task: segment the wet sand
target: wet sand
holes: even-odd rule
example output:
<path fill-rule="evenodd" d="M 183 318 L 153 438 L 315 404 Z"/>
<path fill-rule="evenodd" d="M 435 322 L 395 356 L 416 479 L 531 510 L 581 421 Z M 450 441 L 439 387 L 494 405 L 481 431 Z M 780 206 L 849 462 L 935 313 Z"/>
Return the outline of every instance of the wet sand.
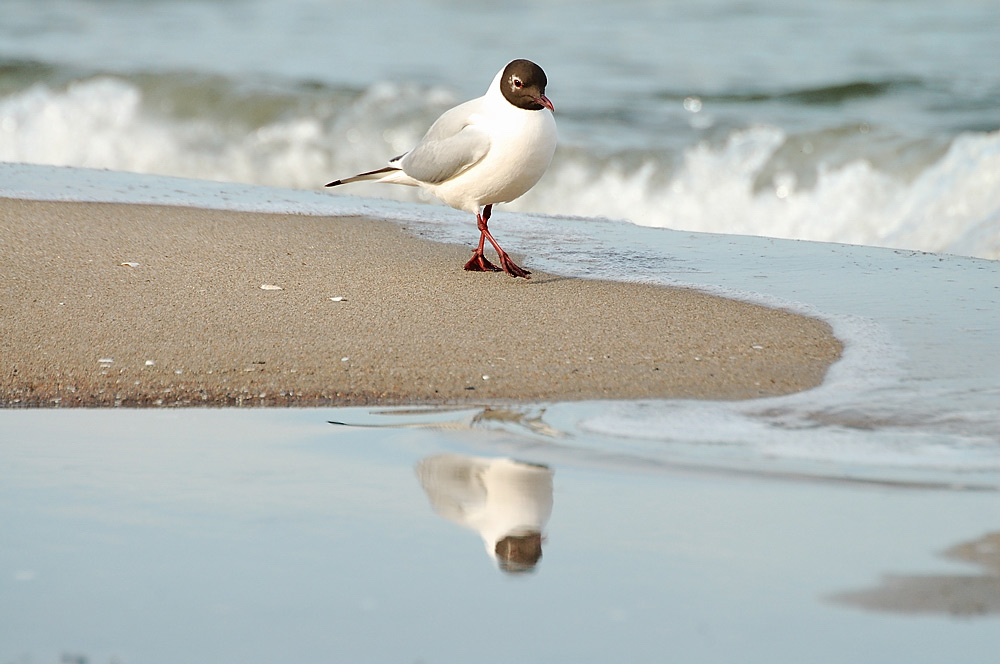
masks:
<path fill-rule="evenodd" d="M 297 405 L 418 404 L 553 400 L 663 398 L 742 399 L 791 393 L 817 386 L 842 349 L 826 323 L 787 312 L 682 289 L 565 278 L 535 271 L 530 281 L 462 270 L 477 234 L 471 224 L 467 248 L 415 238 L 397 224 L 372 219 L 259 214 L 139 205 L 42 202 L 0 199 L 0 406 Z M 516 262 L 531 270 L 531 257 L 517 255 L 517 246 L 507 246 Z"/>

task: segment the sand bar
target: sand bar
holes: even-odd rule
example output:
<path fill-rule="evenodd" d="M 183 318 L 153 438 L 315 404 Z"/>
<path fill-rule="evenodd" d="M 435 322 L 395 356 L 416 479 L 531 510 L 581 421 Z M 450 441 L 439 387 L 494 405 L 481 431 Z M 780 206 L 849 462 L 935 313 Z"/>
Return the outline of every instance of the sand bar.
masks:
<path fill-rule="evenodd" d="M 0 198 L 0 406 L 299 405 L 419 404 L 607 398 L 689 398 L 740 399 L 789 393 L 817 386 L 842 349 L 826 323 L 783 311 L 681 289 L 567 278 L 535 272 L 531 281 L 461 270 L 477 234 L 471 224 L 469 247 L 447 245 L 413 237 L 397 224 L 366 218 L 271 215 L 138 205 L 40 202 Z M 511 247 L 513 259 L 532 270 L 531 260 Z"/>

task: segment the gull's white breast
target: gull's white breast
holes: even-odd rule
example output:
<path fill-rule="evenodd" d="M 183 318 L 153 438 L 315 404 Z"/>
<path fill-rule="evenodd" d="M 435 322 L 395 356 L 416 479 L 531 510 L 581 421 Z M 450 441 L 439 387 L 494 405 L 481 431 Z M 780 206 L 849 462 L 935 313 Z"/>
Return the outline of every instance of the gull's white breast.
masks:
<path fill-rule="evenodd" d="M 482 110 L 470 116 L 470 122 L 488 134 L 491 140 L 489 151 L 481 161 L 457 176 L 428 189 L 448 205 L 476 214 L 482 206 L 508 202 L 520 197 L 536 184 L 549 166 L 556 147 L 557 133 L 553 115 L 548 109 L 526 110 L 512 106 L 498 94 L 484 96 Z"/>

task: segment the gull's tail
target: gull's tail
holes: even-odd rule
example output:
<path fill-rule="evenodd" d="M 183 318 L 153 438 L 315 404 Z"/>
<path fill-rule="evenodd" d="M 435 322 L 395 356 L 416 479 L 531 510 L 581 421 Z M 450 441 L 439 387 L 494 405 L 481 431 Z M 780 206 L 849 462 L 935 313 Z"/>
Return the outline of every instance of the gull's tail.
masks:
<path fill-rule="evenodd" d="M 333 181 L 324 186 L 329 187 L 360 181 L 371 180 L 378 180 L 387 175 L 402 170 L 395 166 L 390 165 L 379 169 L 363 173 L 350 177 Z"/>
<path fill-rule="evenodd" d="M 324 186 L 329 187 L 360 181 L 366 181 L 371 180 L 396 184 L 401 184 L 411 186 L 418 186 L 420 183 L 409 176 L 403 171 L 400 162 L 406 154 L 405 153 L 390 160 L 387 166 L 379 169 L 358 174 L 354 176 L 339 180 L 335 180 Z"/>

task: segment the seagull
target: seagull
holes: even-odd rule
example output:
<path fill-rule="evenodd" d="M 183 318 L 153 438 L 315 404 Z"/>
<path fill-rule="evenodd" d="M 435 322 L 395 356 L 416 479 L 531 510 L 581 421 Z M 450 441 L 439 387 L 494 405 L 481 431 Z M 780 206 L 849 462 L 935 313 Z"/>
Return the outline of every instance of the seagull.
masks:
<path fill-rule="evenodd" d="M 485 95 L 458 105 L 442 114 L 413 149 L 389 161 L 386 167 L 327 183 L 327 187 L 367 180 L 422 187 L 453 208 L 475 214 L 480 235 L 478 245 L 464 269 L 470 271 L 503 271 L 513 277 L 530 278 L 530 272 L 515 264 L 490 233 L 488 225 L 493 205 L 513 201 L 532 188 L 548 168 L 555 150 L 557 139 L 553 104 L 545 95 L 547 78 L 540 66 L 528 60 L 516 58 L 497 73 Z M 496 251 L 501 267 L 496 266 L 484 256 L 484 245 L 487 239 Z"/>

